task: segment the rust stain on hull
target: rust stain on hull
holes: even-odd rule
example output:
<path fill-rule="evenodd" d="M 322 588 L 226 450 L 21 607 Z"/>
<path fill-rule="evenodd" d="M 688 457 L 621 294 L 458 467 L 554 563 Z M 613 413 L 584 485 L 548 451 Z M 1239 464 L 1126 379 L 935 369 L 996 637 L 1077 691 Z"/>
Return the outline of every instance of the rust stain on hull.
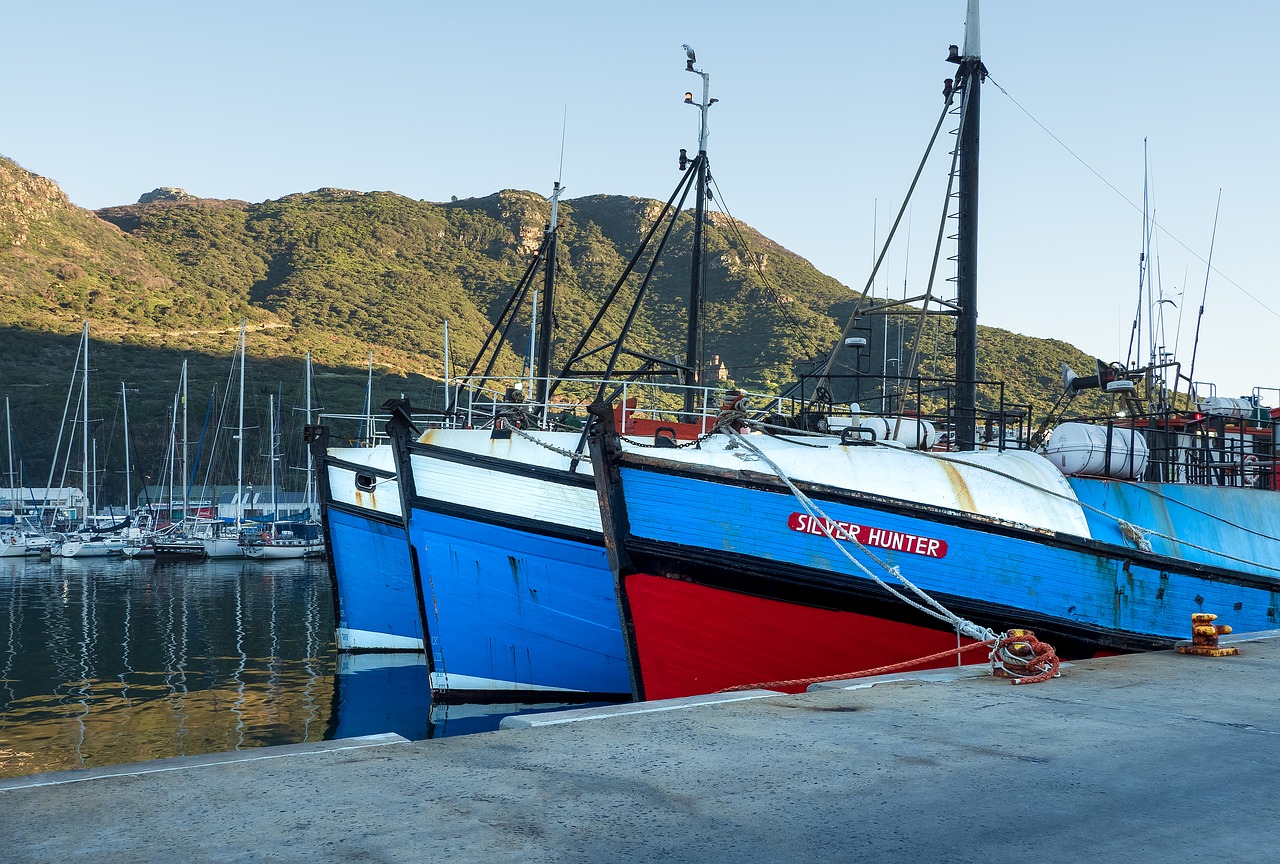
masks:
<path fill-rule="evenodd" d="M 977 513 L 977 508 L 966 482 L 954 465 L 938 459 L 938 464 L 946 476 L 956 497 L 959 506 L 962 510 L 972 513 Z"/>

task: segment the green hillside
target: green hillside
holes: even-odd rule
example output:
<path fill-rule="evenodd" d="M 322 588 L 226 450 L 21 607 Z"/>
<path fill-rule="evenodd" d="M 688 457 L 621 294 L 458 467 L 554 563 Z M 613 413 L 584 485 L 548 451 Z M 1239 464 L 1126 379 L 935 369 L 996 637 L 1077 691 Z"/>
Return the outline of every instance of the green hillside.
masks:
<path fill-rule="evenodd" d="M 0 395 L 8 394 L 26 483 L 44 486 L 68 395 L 82 324 L 90 323 L 90 398 L 106 500 L 118 500 L 122 487 L 121 381 L 129 388 L 130 426 L 139 474 L 157 475 L 169 437 L 170 414 L 183 358 L 190 362 L 188 418 L 194 440 L 211 398 L 219 405 L 236 386 L 228 377 L 240 322 L 248 322 L 247 415 L 255 418 L 246 439 L 252 483 L 265 483 L 266 393 L 280 393 L 287 420 L 286 440 L 297 456 L 304 356 L 309 350 L 315 363 L 315 403 L 330 412 L 358 413 L 363 409 L 370 351 L 374 367 L 373 403 L 404 392 L 417 407 L 441 404 L 446 320 L 455 372 L 469 363 L 536 250 L 549 218 L 549 203 L 538 193 L 507 190 L 482 198 L 432 204 L 387 192 L 324 189 L 260 203 L 198 199 L 175 190 L 143 196 L 148 202 L 91 212 L 72 205 L 54 183 L 0 157 Z M 706 229 L 705 356 L 719 355 L 737 385 L 774 391 L 793 381 L 794 370 L 829 350 L 853 304 L 853 292 L 793 253 L 722 214 L 711 214 Z M 600 195 L 562 201 L 557 292 L 557 363 L 563 361 L 663 205 L 653 200 Z M 1088 368 L 1092 362 L 1070 346 L 984 328 L 979 359 L 983 377 L 1007 380 L 1006 399 L 1045 406 L 1059 390 L 1059 363 Z M 673 360 L 682 356 L 692 216 L 681 213 L 628 343 L 639 351 Z M 941 375 L 951 367 L 951 320 L 929 321 L 921 372 Z M 866 371 L 887 367 L 878 337 L 860 364 Z M 619 308 L 604 321 L 604 339 L 618 333 L 625 312 Z M 515 374 L 522 361 L 508 348 L 498 371 Z M 889 337 L 889 356 L 898 357 L 897 337 Z M 901 326 L 908 343 L 915 324 Z"/>

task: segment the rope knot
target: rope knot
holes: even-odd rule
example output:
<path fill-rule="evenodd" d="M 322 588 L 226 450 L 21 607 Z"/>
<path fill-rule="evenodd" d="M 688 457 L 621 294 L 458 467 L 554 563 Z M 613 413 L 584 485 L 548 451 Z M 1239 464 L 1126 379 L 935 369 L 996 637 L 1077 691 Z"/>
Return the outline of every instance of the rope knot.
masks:
<path fill-rule="evenodd" d="M 1146 552 L 1151 552 L 1153 547 L 1146 536 L 1147 532 L 1143 529 L 1124 520 L 1118 520 L 1118 527 L 1123 537 L 1134 544 L 1140 550 Z"/>

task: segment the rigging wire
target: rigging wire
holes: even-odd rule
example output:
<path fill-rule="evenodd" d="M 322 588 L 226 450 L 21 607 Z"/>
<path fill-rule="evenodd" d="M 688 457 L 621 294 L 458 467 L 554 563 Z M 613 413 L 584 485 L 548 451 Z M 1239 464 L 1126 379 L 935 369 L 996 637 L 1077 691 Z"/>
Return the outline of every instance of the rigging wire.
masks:
<path fill-rule="evenodd" d="M 988 76 L 988 80 L 1016 107 L 1086 169 L 1096 177 L 1131 207 L 1141 213 L 1141 208 L 1077 154 L 1022 105 L 1008 93 L 1005 88 Z M 1262 308 L 1279 318 L 1280 312 L 1267 305 L 1259 298 L 1222 272 L 1213 268 L 1210 261 L 1198 253 L 1174 234 L 1156 221 L 1153 216 L 1152 225 L 1170 238 L 1199 261 Z"/>
<path fill-rule="evenodd" d="M 1189 386 L 1194 387 L 1194 372 L 1201 326 L 1204 312 L 1210 274 L 1213 269 L 1211 263 L 1213 251 L 1216 240 L 1216 231 L 1220 207 L 1221 193 L 1221 188 L 1218 194 L 1218 202 L 1215 211 L 1215 215 L 1206 270 L 1205 282 L 1197 319 L 1190 366 L 1188 374 Z"/>

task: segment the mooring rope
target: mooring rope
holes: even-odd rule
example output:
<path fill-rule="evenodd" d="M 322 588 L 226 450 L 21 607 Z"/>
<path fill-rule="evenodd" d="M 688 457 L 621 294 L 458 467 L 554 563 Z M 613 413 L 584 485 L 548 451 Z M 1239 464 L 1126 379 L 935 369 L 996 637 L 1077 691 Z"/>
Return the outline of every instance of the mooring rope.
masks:
<path fill-rule="evenodd" d="M 1001 669 L 1008 670 L 1017 665 L 1018 655 L 1005 656 L 1004 647 L 1013 644 L 1012 634 L 1016 634 L 1025 644 L 1035 637 L 1029 631 L 1019 630 L 1000 634 L 956 614 L 908 579 L 897 565 L 889 565 L 847 531 L 839 528 L 839 538 L 833 528 L 837 525 L 790 478 L 767 454 L 734 428 L 734 412 L 728 412 L 716 422 L 717 428 L 729 435 L 735 442 L 751 451 L 772 470 L 811 517 L 816 517 L 820 530 L 852 565 L 890 594 L 920 612 L 950 625 L 960 635 L 991 647 L 992 670 Z M 1008 674 L 1015 683 L 1033 683 L 1058 675 L 1057 655 L 1050 649 L 1033 657 L 1025 675 Z M 914 599 L 882 579 L 853 556 L 842 540 L 851 542 L 868 557 L 919 599 Z"/>

